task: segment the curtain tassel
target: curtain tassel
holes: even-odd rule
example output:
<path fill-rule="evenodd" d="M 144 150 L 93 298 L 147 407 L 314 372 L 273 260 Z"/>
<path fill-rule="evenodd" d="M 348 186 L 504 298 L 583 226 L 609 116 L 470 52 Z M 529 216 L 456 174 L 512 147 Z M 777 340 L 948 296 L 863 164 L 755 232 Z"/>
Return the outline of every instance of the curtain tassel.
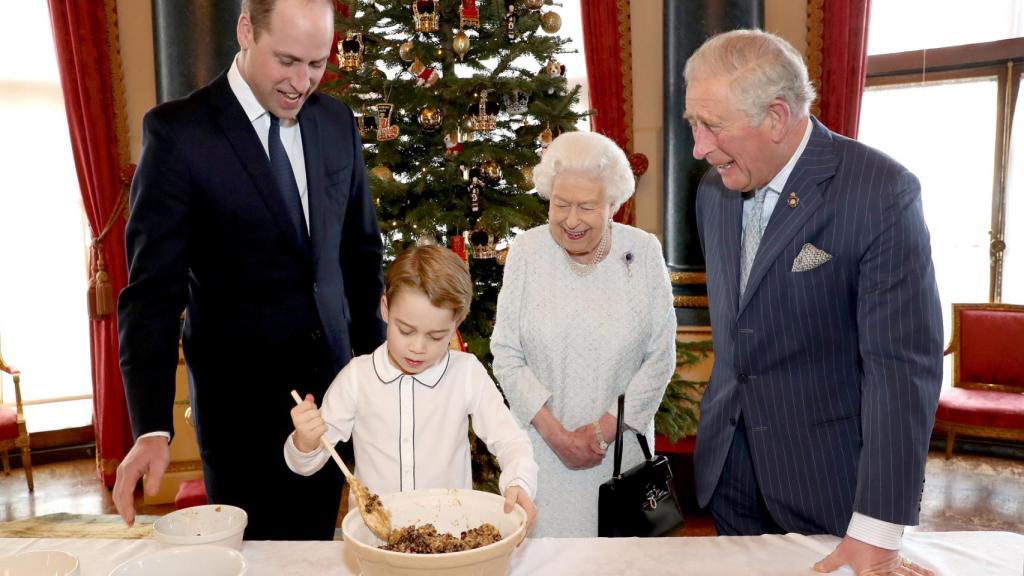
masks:
<path fill-rule="evenodd" d="M 102 244 L 94 241 L 93 250 L 93 272 L 89 281 L 87 299 L 89 316 L 90 320 L 100 320 L 114 312 L 114 303 L 112 291 L 108 274 L 105 268 L 105 264 L 102 253 Z"/>

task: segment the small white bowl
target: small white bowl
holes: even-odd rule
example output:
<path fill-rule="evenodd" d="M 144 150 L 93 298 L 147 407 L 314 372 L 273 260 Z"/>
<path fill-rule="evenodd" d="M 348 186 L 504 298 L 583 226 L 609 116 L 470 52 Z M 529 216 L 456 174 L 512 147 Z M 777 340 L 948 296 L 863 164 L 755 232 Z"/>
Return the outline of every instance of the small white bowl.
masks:
<path fill-rule="evenodd" d="M 42 550 L 24 552 L 8 557 L 0 558 L 0 575 L 7 576 L 77 576 L 80 572 L 78 559 L 73 555 L 59 551 Z"/>
<path fill-rule="evenodd" d="M 109 576 L 180 576 L 186 574 L 201 574 L 205 576 L 243 576 L 247 570 L 247 563 L 243 555 L 236 550 L 220 546 L 204 545 L 166 548 L 149 555 L 122 563 L 111 572 Z"/>
<path fill-rule="evenodd" d="M 477 527 L 486 522 L 493 524 L 503 537 L 499 542 L 471 550 L 441 554 L 416 554 L 388 551 L 379 548 L 381 541 L 368 530 L 357 508 L 350 510 L 343 520 L 342 527 L 345 543 L 353 549 L 363 576 L 501 576 L 506 573 L 517 545 L 525 538 L 526 512 L 517 504 L 510 514 L 503 513 L 504 498 L 496 494 L 466 489 L 434 489 L 390 494 L 381 496 L 382 503 L 391 515 L 392 528 L 431 523 L 440 531 L 457 535 L 464 530 Z"/>
<path fill-rule="evenodd" d="M 241 550 L 244 530 L 247 524 L 247 514 L 243 509 L 228 505 L 212 504 L 181 509 L 159 518 L 154 524 L 156 539 L 164 544 L 175 545 L 219 545 Z"/>

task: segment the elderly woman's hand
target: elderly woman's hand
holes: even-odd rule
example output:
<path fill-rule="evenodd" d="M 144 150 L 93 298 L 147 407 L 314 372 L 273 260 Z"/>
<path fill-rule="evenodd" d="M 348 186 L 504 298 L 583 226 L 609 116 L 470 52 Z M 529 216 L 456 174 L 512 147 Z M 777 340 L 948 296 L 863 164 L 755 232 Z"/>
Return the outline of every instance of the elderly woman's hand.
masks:
<path fill-rule="evenodd" d="M 547 408 L 543 406 L 531 422 L 546 442 L 568 468 L 578 470 L 591 468 L 601 463 L 605 454 L 598 444 L 598 438 L 594 431 L 592 424 L 586 424 L 570 432 L 554 416 Z"/>
<path fill-rule="evenodd" d="M 562 446 L 552 446 L 563 462 L 571 469 L 581 470 L 595 467 L 603 461 L 606 451 L 601 449 L 598 444 L 596 435 L 591 424 L 586 424 L 571 432 L 566 432 Z"/>

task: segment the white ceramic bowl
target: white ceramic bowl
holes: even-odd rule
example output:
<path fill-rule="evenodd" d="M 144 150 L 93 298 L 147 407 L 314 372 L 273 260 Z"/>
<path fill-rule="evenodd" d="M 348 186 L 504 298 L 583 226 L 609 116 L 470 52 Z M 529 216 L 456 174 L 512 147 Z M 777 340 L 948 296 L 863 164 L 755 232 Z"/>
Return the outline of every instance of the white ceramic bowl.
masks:
<path fill-rule="evenodd" d="M 247 524 L 247 513 L 242 509 L 234 506 L 213 504 L 185 508 L 168 514 L 158 519 L 153 525 L 157 541 L 171 545 L 218 545 L 241 549 L 244 530 Z"/>
<path fill-rule="evenodd" d="M 241 553 L 236 550 L 221 546 L 203 545 L 166 548 L 145 556 L 124 562 L 111 572 L 109 576 L 180 576 L 188 574 L 201 574 L 205 576 L 243 576 L 247 570 L 247 562 Z"/>
<path fill-rule="evenodd" d="M 80 574 L 78 559 L 73 555 L 59 551 L 40 550 L 20 553 L 12 556 L 0 558 L 0 576 L 76 576 Z"/>
<path fill-rule="evenodd" d="M 454 490 L 421 490 L 381 496 L 382 502 L 391 515 L 393 528 L 416 524 L 433 523 L 439 532 L 448 532 L 458 536 L 461 531 L 476 527 L 485 522 L 493 524 L 503 536 L 499 542 L 473 550 L 443 554 L 415 554 L 387 551 L 377 547 L 382 543 L 366 526 L 357 509 L 350 510 L 343 520 L 342 529 L 346 544 L 353 548 L 363 576 L 501 576 L 505 574 L 517 545 L 525 538 L 526 512 L 518 504 L 509 515 L 503 512 L 504 498 L 498 495 L 479 491 L 458 489 Z"/>

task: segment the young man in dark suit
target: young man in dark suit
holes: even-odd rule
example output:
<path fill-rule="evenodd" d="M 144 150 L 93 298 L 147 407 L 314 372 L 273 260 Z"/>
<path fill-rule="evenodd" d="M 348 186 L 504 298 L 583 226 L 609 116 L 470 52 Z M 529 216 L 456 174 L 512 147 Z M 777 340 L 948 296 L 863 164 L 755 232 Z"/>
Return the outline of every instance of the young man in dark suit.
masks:
<path fill-rule="evenodd" d="M 926 569 L 899 557 L 903 527 L 917 523 L 928 445 L 942 378 L 942 327 L 940 306 L 917 178 L 886 155 L 830 131 L 807 112 L 814 95 L 801 55 L 780 37 L 755 30 L 738 30 L 711 38 L 687 61 L 686 113 L 694 134 L 694 156 L 712 165 L 698 190 L 697 220 L 705 256 L 715 355 L 714 373 L 702 400 L 695 458 L 697 497 L 711 511 L 720 534 L 804 533 L 842 536 L 834 553 L 814 567 L 829 572 L 849 563 L 857 574 L 930 574 Z"/>
<path fill-rule="evenodd" d="M 384 327 L 377 312 L 382 290 L 382 246 L 353 113 L 344 105 L 316 92 L 330 54 L 334 28 L 331 0 L 244 0 L 237 27 L 240 50 L 229 70 L 187 98 L 158 106 L 145 116 L 142 154 L 132 186 L 126 236 L 130 279 L 119 300 L 120 360 L 136 443 L 119 466 L 113 496 L 120 514 L 130 524 L 135 520 L 133 489 L 144 474 L 150 494 L 158 488 L 168 462 L 181 312 L 186 311 L 182 338 L 206 487 L 210 502 L 238 505 L 249 513 L 246 539 L 332 539 L 344 478 L 331 466 L 308 478 L 289 472 L 280 449 L 290 430 L 291 389 L 313 392 L 318 403 L 336 373 L 356 354 L 370 353 L 383 341 Z"/>

